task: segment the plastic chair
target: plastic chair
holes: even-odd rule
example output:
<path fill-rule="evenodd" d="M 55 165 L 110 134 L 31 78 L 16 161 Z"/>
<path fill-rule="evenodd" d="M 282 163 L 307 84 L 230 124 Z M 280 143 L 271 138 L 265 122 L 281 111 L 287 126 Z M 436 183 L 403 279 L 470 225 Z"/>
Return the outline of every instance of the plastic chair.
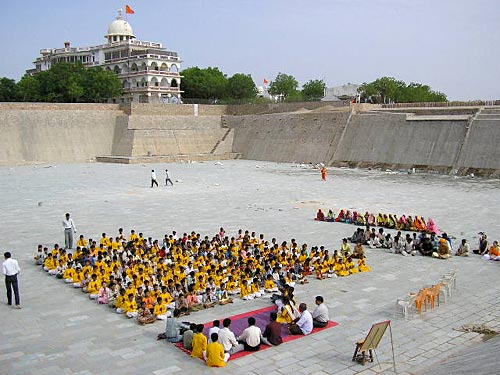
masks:
<path fill-rule="evenodd" d="M 411 294 L 402 298 L 398 298 L 396 301 L 396 305 L 397 313 L 401 313 L 404 317 L 407 320 L 413 317 L 414 309 L 416 294 Z"/>
<path fill-rule="evenodd" d="M 427 293 L 425 289 L 423 289 L 419 291 L 415 298 L 415 307 L 416 309 L 419 313 L 420 315 L 422 312 L 422 310 L 427 311 Z"/>
<path fill-rule="evenodd" d="M 443 280 L 447 281 L 451 284 L 452 288 L 456 290 L 456 280 L 457 274 L 456 270 L 451 270 L 443 274 Z"/>

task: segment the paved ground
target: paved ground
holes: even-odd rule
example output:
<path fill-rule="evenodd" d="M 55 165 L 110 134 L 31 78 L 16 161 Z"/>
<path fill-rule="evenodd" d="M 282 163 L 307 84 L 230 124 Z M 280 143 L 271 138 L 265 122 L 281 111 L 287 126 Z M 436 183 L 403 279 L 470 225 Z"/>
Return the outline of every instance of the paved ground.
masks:
<path fill-rule="evenodd" d="M 351 362 L 355 341 L 365 336 L 373 322 L 391 319 L 398 374 L 425 372 L 429 366 L 482 340 L 481 335 L 453 330 L 467 323 L 486 323 L 493 328 L 500 328 L 498 272 L 500 263 L 483 261 L 476 256 L 446 260 L 398 256 L 379 250 L 368 250 L 368 263 L 374 271 L 345 278 L 316 281 L 297 288 L 298 299 L 312 307 L 315 295 L 324 295 L 332 316 L 341 326 L 231 362 L 225 369 L 210 370 L 200 361 L 191 359 L 169 344 L 155 341 L 156 334 L 164 329 L 161 323 L 142 327 L 91 302 L 79 291 L 69 288 L 32 265 L 31 258 L 38 242 L 49 245 L 64 242 L 61 221 L 65 212 L 71 212 L 80 233 L 96 238 L 103 232 L 116 233 L 118 227 L 133 228 L 158 238 L 173 230 L 180 232 L 195 230 L 203 234 L 213 234 L 222 226 L 231 234 L 242 228 L 283 240 L 295 238 L 310 245 L 323 245 L 332 250 L 338 248 L 342 238 L 356 230 L 351 225 L 316 222 L 312 220 L 318 207 L 335 209 L 382 210 L 433 217 L 439 226 L 458 238 L 467 237 L 475 246 L 478 231 L 485 231 L 493 238 L 500 238 L 500 224 L 497 219 L 500 181 L 459 178 L 444 176 L 332 169 L 328 182 L 321 182 L 319 171 L 292 165 L 250 161 L 228 161 L 219 166 L 215 162 L 167 165 L 175 180 L 183 180 L 173 187 L 149 189 L 149 169 L 163 170 L 165 165 L 118 165 L 98 164 L 44 165 L 0 169 L 1 205 L 0 250 L 12 250 L 22 267 L 21 282 L 23 310 L 13 310 L 1 304 L 0 374 L 36 374 L 199 374 L 221 372 L 232 374 L 361 374 L 391 373 L 392 358 L 389 334 L 384 339 L 377 353 L 380 364 L 361 365 Z M 458 289 L 448 303 L 407 322 L 395 313 L 395 299 L 437 281 L 442 273 L 452 268 L 459 270 Z M 238 301 L 232 305 L 195 313 L 190 318 L 197 322 L 209 321 L 215 317 L 228 316 L 266 306 L 268 301 Z M 498 362 L 498 355 L 492 353 L 492 360 Z"/>

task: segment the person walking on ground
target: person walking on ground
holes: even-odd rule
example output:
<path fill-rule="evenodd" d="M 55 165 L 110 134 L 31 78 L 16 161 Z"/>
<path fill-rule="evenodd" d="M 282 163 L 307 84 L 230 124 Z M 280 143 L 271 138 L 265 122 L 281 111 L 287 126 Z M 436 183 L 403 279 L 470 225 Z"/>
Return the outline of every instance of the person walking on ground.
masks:
<path fill-rule="evenodd" d="M 166 179 L 165 181 L 167 187 L 169 182 L 170 182 L 170 183 L 173 187 L 173 183 L 172 181 L 169 177 L 168 169 L 165 170 Z"/>
<path fill-rule="evenodd" d="M 74 222 L 69 213 L 66 213 L 65 218 L 62 223 L 64 228 L 65 240 L 65 249 L 72 249 L 73 247 L 73 233 L 76 233 L 76 227 Z"/>
<path fill-rule="evenodd" d="M 5 252 L 4 255 L 5 260 L 2 266 L 5 277 L 5 281 L 7 292 L 7 297 L 8 305 L 11 306 L 12 304 L 12 290 L 14 291 L 15 301 L 15 308 L 20 309 L 20 299 L 18 283 L 17 276 L 20 270 L 17 260 L 11 258 L 11 252 Z"/>
<path fill-rule="evenodd" d="M 327 180 L 327 170 L 325 166 L 324 165 L 321 169 L 322 180 L 325 181 Z"/>
<path fill-rule="evenodd" d="M 159 186 L 156 178 L 156 174 L 154 170 L 151 170 L 151 187 L 152 189 L 155 184 L 156 186 L 157 187 Z"/>

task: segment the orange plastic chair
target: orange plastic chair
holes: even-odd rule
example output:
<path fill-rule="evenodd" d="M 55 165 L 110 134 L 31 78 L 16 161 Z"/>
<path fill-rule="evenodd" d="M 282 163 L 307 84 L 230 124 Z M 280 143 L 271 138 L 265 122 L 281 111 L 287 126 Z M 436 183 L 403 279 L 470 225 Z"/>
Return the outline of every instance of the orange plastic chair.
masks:
<path fill-rule="evenodd" d="M 426 298 L 427 300 L 427 293 L 425 289 L 421 289 L 423 290 L 420 290 L 415 299 L 415 305 L 416 309 L 421 315 L 423 309 L 425 312 L 427 309 L 427 303 Z"/>

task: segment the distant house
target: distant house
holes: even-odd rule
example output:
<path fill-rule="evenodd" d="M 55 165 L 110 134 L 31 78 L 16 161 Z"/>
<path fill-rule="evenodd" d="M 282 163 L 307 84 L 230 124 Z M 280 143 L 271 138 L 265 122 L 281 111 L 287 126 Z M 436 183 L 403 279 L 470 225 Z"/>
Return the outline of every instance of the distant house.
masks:
<path fill-rule="evenodd" d="M 332 101 L 347 100 L 351 100 L 355 99 L 355 100 L 359 101 L 359 97 L 358 88 L 362 85 L 348 83 L 341 86 L 326 88 L 322 101 Z"/>

